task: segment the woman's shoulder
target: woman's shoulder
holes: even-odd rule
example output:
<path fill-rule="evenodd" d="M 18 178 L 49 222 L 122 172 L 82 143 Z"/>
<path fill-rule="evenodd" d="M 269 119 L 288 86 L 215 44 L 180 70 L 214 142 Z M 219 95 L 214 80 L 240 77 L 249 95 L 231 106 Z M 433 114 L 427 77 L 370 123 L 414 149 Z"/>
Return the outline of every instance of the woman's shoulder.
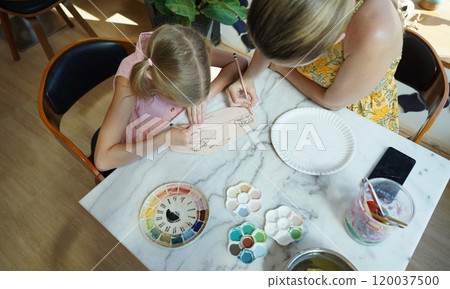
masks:
<path fill-rule="evenodd" d="M 365 0 L 363 4 L 354 15 L 348 27 L 346 38 L 344 40 L 344 45 L 352 51 L 360 49 L 381 50 L 387 49 L 398 50 L 396 53 L 401 51 L 403 35 L 403 26 L 398 13 L 391 0 Z"/>

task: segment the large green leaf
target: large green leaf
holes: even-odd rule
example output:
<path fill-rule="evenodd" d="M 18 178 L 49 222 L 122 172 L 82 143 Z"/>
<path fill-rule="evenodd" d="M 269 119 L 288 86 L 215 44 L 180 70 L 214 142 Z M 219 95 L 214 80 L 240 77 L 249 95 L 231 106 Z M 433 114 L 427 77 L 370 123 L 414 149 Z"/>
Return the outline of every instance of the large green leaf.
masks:
<path fill-rule="evenodd" d="M 173 16 L 174 15 L 173 12 L 166 7 L 166 0 L 151 0 L 149 1 L 154 1 L 155 8 L 159 11 L 158 12 L 162 14 L 163 15 L 169 16 Z"/>
<path fill-rule="evenodd" d="M 218 1 L 224 4 L 235 13 L 243 20 L 245 20 L 247 16 L 247 8 L 243 6 L 240 5 L 239 0 L 220 0 Z M 215 4 L 216 1 L 208 1 L 212 4 Z"/>
<path fill-rule="evenodd" d="M 194 21 L 195 19 L 195 15 L 199 14 L 195 7 L 194 1 L 190 0 L 166 0 L 166 7 L 174 13 L 178 15 L 185 16 L 189 18 L 190 22 Z"/>
<path fill-rule="evenodd" d="M 239 5 L 239 2 L 235 3 L 234 1 L 210 1 L 208 6 L 201 10 L 200 12 L 206 16 L 227 25 L 231 25 L 238 21 L 238 18 L 235 16 L 239 16 L 242 20 L 246 18 L 246 8 Z"/>
<path fill-rule="evenodd" d="M 191 22 L 189 18 L 185 16 L 177 15 L 173 15 L 174 23 L 182 25 L 182 26 L 191 27 Z"/>
<path fill-rule="evenodd" d="M 229 10 L 217 5 L 211 5 L 199 11 L 203 14 L 208 17 L 218 21 L 226 25 L 230 25 L 234 24 L 238 20 L 235 13 Z"/>

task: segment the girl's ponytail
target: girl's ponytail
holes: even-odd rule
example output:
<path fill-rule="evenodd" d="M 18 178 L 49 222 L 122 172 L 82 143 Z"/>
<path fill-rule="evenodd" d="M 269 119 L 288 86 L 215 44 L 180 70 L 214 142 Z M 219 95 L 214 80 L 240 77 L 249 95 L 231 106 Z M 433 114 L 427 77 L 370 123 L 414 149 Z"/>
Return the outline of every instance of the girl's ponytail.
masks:
<path fill-rule="evenodd" d="M 150 80 L 147 76 L 147 70 L 149 69 L 150 65 L 146 58 L 143 61 L 136 63 L 133 67 L 131 71 L 130 78 L 130 82 L 131 86 L 140 97 L 145 96 L 151 94 L 152 90 L 151 86 L 150 85 Z"/>
<path fill-rule="evenodd" d="M 132 69 L 130 77 L 130 82 L 131 86 L 140 97 L 147 96 L 151 96 L 156 92 L 168 100 L 185 107 L 200 103 L 207 97 L 210 87 L 210 52 L 211 48 L 207 40 L 200 34 L 191 28 L 184 27 L 179 25 L 163 25 L 154 31 L 151 37 L 146 51 L 146 55 L 150 62 L 146 59 L 136 64 Z M 150 81 L 147 74 L 151 72 L 152 80 Z"/>

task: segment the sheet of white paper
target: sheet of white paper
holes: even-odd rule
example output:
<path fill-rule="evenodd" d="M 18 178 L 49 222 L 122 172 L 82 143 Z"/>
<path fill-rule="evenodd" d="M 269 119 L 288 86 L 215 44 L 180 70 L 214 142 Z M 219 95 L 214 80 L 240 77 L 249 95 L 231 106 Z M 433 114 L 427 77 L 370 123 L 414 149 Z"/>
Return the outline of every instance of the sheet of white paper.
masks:
<path fill-rule="evenodd" d="M 179 146 L 171 145 L 170 148 L 172 151 L 204 155 L 207 155 L 215 152 L 226 146 L 235 142 L 248 131 L 256 125 L 256 118 L 255 114 L 251 114 L 246 108 L 238 107 L 227 107 L 208 114 L 202 124 L 194 125 L 191 144 L 184 146 Z"/>

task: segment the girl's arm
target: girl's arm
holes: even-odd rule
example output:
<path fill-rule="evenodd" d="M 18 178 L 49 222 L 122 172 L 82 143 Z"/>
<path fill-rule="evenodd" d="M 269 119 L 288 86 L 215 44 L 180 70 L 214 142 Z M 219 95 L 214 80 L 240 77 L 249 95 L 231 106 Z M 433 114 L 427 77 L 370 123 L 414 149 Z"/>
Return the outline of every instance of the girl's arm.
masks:
<path fill-rule="evenodd" d="M 217 76 L 211 83 L 210 87 L 210 91 L 205 101 L 201 103 L 194 106 L 188 107 L 186 110 L 188 118 L 191 124 L 200 123 L 204 121 L 207 103 L 215 96 L 222 91 L 231 83 L 236 80 L 239 76 L 233 55 L 232 53 L 221 49 L 213 48 L 211 54 L 211 66 L 222 68 L 220 72 Z M 244 57 L 238 56 L 238 60 L 240 67 L 241 71 L 245 71 L 247 67 L 247 61 Z"/>
<path fill-rule="evenodd" d="M 170 133 L 167 137 L 173 137 L 168 139 L 169 143 L 188 144 L 188 130 L 178 129 L 173 128 L 162 132 L 155 136 L 150 140 L 131 144 L 127 146 L 125 143 L 121 143 L 123 133 L 125 130 L 132 112 L 135 106 L 136 102 L 135 94 L 129 86 L 129 82 L 125 77 L 118 76 L 115 81 L 115 90 L 112 102 L 108 110 L 100 130 L 96 146 L 94 157 L 94 161 L 96 166 L 100 171 L 104 171 L 119 167 L 130 163 L 142 157 L 136 153 L 138 150 L 146 154 L 150 153 L 155 150 L 166 144 L 166 135 Z"/>

